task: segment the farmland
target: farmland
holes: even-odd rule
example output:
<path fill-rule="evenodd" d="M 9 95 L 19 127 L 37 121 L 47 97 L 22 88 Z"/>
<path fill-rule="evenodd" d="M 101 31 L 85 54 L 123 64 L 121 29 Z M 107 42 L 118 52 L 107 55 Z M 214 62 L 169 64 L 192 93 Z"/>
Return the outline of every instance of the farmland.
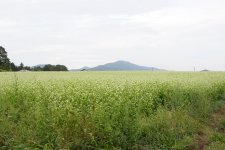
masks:
<path fill-rule="evenodd" d="M 225 146 L 225 118 L 222 113 L 217 115 L 220 119 L 212 118 L 213 114 L 218 114 L 225 104 L 225 72 L 219 72 L 143 72 L 138 72 L 50 72 L 19 72 L 15 73 L 5 72 L 0 73 L 0 149 L 99 149 L 201 149 L 202 146 L 206 149 L 223 149 Z"/>

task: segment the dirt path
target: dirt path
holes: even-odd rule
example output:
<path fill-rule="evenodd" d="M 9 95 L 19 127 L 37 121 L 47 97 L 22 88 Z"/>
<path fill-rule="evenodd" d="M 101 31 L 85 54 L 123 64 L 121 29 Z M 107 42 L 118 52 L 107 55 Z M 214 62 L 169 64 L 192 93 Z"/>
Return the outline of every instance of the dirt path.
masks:
<path fill-rule="evenodd" d="M 225 133 L 223 128 L 219 128 L 219 124 L 220 124 L 222 118 L 224 117 L 225 113 L 225 104 L 224 107 L 218 111 L 212 114 L 211 121 L 208 126 L 212 131 L 216 131 L 221 133 Z M 208 141 L 209 133 L 203 132 L 202 132 L 198 134 L 197 141 L 197 145 L 198 145 L 196 150 L 204 150 L 205 148 L 209 143 Z"/>
<path fill-rule="evenodd" d="M 218 124 L 220 123 L 222 118 L 224 117 L 225 113 L 225 104 L 224 107 L 219 111 L 213 114 L 212 117 L 211 127 L 216 128 L 218 128 Z M 219 131 L 224 132 L 224 129 L 218 129 Z"/>

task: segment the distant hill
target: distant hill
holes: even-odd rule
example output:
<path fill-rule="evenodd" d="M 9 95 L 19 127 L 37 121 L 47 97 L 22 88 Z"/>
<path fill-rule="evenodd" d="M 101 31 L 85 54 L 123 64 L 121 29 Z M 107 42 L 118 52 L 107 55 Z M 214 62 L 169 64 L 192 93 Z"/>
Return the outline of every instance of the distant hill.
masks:
<path fill-rule="evenodd" d="M 140 66 L 129 62 L 127 61 L 116 61 L 116 62 L 104 64 L 105 65 L 100 65 L 92 68 L 84 67 L 80 69 L 74 69 L 70 71 L 85 71 L 83 70 L 92 71 L 142 71 L 146 70 L 157 71 L 162 70 L 154 67 L 152 67 Z"/>

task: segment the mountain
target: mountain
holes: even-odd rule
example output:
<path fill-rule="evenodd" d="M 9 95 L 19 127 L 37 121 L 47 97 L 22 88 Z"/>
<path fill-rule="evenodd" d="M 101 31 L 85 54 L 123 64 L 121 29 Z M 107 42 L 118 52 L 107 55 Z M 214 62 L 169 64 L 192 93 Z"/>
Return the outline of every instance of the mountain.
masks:
<path fill-rule="evenodd" d="M 140 66 L 129 62 L 127 61 L 120 61 L 122 60 L 114 62 L 113 63 L 109 63 L 102 65 L 97 66 L 92 68 L 88 68 L 88 67 L 75 70 L 76 69 L 70 70 L 73 71 L 81 71 L 83 70 L 84 72 L 84 69 L 88 71 L 142 71 L 146 70 L 157 71 L 162 70 L 154 67 L 152 67 Z"/>

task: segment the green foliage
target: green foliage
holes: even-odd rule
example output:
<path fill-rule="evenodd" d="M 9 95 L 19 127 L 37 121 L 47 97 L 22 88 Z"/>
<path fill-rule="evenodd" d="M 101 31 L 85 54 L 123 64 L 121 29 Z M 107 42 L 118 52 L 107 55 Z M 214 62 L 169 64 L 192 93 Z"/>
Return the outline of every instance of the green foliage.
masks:
<path fill-rule="evenodd" d="M 35 67 L 32 69 L 35 71 L 68 71 L 67 67 L 63 65 L 56 65 L 46 64 L 48 65 L 44 65 L 44 67 L 39 67 L 41 66 Z"/>
<path fill-rule="evenodd" d="M 18 71 L 17 66 L 13 63 L 10 64 L 11 67 L 10 67 L 12 71 Z"/>
<path fill-rule="evenodd" d="M 45 65 L 43 68 L 43 71 L 68 71 L 68 69 L 63 65 L 53 65 L 47 64 L 49 65 Z"/>
<path fill-rule="evenodd" d="M 211 143 L 208 147 L 207 145 L 206 150 L 224 150 L 225 146 L 225 143 L 218 142 L 215 142 Z"/>
<path fill-rule="evenodd" d="M 58 73 L 42 72 L 30 72 L 28 73 L 19 72 L 15 73 L 0 73 L 0 149 L 98 149 L 191 149 L 195 143 L 195 137 L 207 121 L 210 115 L 222 105 L 224 101 L 225 83 L 225 73 L 187 73 L 165 72 L 82 72 L 70 73 L 62 72 Z M 220 146 L 215 142 L 222 142 L 223 136 L 219 135 L 212 138 L 212 144 L 209 148 Z"/>
<path fill-rule="evenodd" d="M 196 142 L 193 137 L 189 136 L 185 136 L 181 139 L 183 140 L 181 140 L 174 145 L 173 148 L 173 149 L 178 150 L 185 150 L 192 149 L 196 149 Z"/>
<path fill-rule="evenodd" d="M 10 70 L 10 61 L 8 57 L 7 58 L 7 53 L 4 48 L 0 46 L 0 70 Z"/>
<path fill-rule="evenodd" d="M 225 135 L 220 133 L 214 133 L 210 138 L 210 142 L 217 142 L 217 141 L 221 142 L 225 144 Z"/>
<path fill-rule="evenodd" d="M 225 131 L 225 117 L 224 115 L 221 119 L 219 126 L 219 130 L 221 130 Z"/>

